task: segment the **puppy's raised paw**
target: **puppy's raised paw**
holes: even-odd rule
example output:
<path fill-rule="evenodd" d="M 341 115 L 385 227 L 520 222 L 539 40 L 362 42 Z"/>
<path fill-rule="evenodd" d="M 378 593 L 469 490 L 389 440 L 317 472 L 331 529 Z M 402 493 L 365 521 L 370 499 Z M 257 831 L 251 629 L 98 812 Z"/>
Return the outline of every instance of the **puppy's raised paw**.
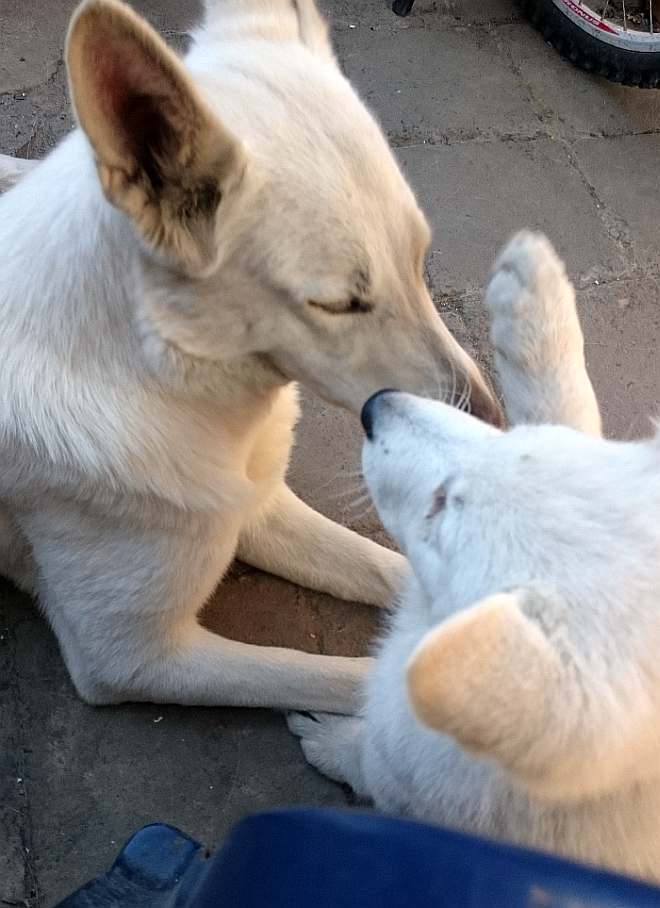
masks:
<path fill-rule="evenodd" d="M 567 277 L 564 266 L 550 243 L 543 235 L 524 231 L 515 235 L 497 259 L 486 297 L 486 302 L 491 318 L 491 338 L 498 357 L 498 367 L 512 366 L 530 372 L 541 372 L 554 367 L 581 348 L 582 338 L 576 313 L 573 288 Z"/>

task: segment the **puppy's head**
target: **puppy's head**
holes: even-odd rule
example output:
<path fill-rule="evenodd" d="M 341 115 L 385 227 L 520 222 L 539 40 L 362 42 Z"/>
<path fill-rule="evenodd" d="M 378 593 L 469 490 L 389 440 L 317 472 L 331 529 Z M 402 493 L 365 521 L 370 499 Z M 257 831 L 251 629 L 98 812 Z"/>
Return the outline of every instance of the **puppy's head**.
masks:
<path fill-rule="evenodd" d="M 338 70 L 323 23 L 312 1 L 263 3 L 252 0 L 207 3 L 207 16 L 184 66 L 144 21 L 118 0 L 86 0 L 73 18 L 66 46 L 72 96 L 79 121 L 92 145 L 106 198 L 130 218 L 142 250 L 145 308 L 159 336 L 191 356 L 222 362 L 253 355 L 271 368 L 274 378 L 301 380 L 329 399 L 357 410 L 367 395 L 387 384 L 430 395 L 449 388 L 483 418 L 499 421 L 500 409 L 475 364 L 451 337 L 435 310 L 424 283 L 424 262 L 430 231 L 379 129 Z"/>
<path fill-rule="evenodd" d="M 410 659 L 407 682 L 412 707 L 423 723 L 452 736 L 469 751 L 496 760 L 535 796 L 559 800 L 580 799 L 619 788 L 658 774 L 660 747 L 660 614 L 660 534 L 657 517 L 660 500 L 660 446 L 657 441 L 624 445 L 588 437 L 559 426 L 520 427 L 503 433 L 445 405 L 388 391 L 372 399 L 365 418 L 369 436 L 363 450 L 364 474 L 383 522 L 407 554 L 430 613 L 430 629 Z"/>

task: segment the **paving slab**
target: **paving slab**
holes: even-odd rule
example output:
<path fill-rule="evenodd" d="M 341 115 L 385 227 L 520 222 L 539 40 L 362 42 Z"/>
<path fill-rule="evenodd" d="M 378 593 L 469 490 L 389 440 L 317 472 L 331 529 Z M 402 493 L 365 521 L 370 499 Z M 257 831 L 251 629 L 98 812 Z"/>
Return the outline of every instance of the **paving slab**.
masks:
<path fill-rule="evenodd" d="M 54 73 L 62 58 L 63 41 L 70 15 L 75 6 L 75 0 L 51 0 L 47 3 L 26 3 L 22 0 L 2 0 L 0 33 L 2 42 L 0 56 L 0 93 L 19 90 L 26 91 L 47 81 Z"/>
<path fill-rule="evenodd" d="M 25 90 L 17 89 L 0 94 L 0 122 L 2 122 L 2 149 L 4 153 L 11 154 L 26 158 L 41 158 L 73 127 L 73 118 L 67 92 L 65 67 L 61 62 L 54 67 L 52 74 L 44 83 Z"/>
<path fill-rule="evenodd" d="M 3 586 L 0 580 L 0 905 L 21 905 L 25 898 L 36 897 L 36 886 L 31 870 L 31 851 L 30 818 L 25 781 L 25 769 L 23 761 L 25 742 L 21 700 L 19 690 L 19 676 L 23 667 L 16 663 L 13 641 L 16 626 L 23 618 L 22 609 L 16 609 L 11 596 L 3 596 Z"/>
<path fill-rule="evenodd" d="M 550 138 L 540 138 L 534 141 L 469 142 L 446 146 L 427 146 L 397 149 L 403 168 L 432 224 L 434 236 L 429 264 L 429 274 L 434 292 L 439 295 L 462 289 L 483 287 L 497 251 L 513 232 L 523 227 L 541 230 L 547 233 L 574 272 L 598 275 L 615 267 L 623 267 L 620 250 L 602 221 L 588 187 L 569 159 L 562 144 Z"/>
<path fill-rule="evenodd" d="M 281 715 L 264 710 L 201 709 L 143 704 L 93 709 L 76 698 L 52 633 L 25 599 L 6 586 L 0 587 L 0 600 L 23 614 L 12 626 L 15 670 L 12 679 L 14 705 L 18 701 L 24 718 L 11 737 L 2 739 L 1 785 L 9 790 L 5 810 L 16 804 L 17 770 L 11 759 L 26 745 L 20 787 L 30 802 L 31 859 L 28 865 L 24 859 L 23 809 L 19 809 L 14 827 L 0 827 L 3 840 L 0 851 L 10 868 L 0 880 L 0 898 L 31 901 L 27 873 L 33 871 L 45 906 L 107 867 L 123 841 L 139 826 L 154 821 L 172 822 L 210 845 L 217 843 L 237 819 L 250 811 L 288 804 L 347 805 L 344 789 L 320 777 L 302 761 L 297 743 L 288 733 Z M 288 615 L 285 622 L 295 622 L 295 615 Z"/>
<path fill-rule="evenodd" d="M 378 30 L 387 30 L 398 31 L 408 29 L 448 27 L 456 23 L 466 25 L 479 25 L 511 22 L 520 19 L 519 11 L 511 0 L 416 0 L 412 13 L 407 17 L 399 17 L 391 12 L 391 0 L 319 0 L 318 4 L 335 27 L 363 25 Z"/>
<path fill-rule="evenodd" d="M 78 4 L 78 0 L 49 0 L 43 3 L 20 0 L 4 0 L 0 14 L 2 18 L 1 26 L 2 46 L 0 57 L 0 93 L 26 90 L 43 84 L 52 76 L 62 61 L 65 36 L 71 15 Z M 183 3 L 178 3 L 173 0 L 134 0 L 133 7 L 146 17 L 168 37 L 183 33 L 201 17 L 202 0 L 187 0 Z"/>
<path fill-rule="evenodd" d="M 657 274 L 645 275 L 638 274 L 627 279 L 616 280 L 604 286 L 593 285 L 577 293 L 578 306 L 585 334 L 585 354 L 590 375 L 601 406 L 605 432 L 608 436 L 624 440 L 649 436 L 653 430 L 651 419 L 660 415 L 660 280 Z"/>
<path fill-rule="evenodd" d="M 560 56 L 527 22 L 502 26 L 497 29 L 501 48 L 519 72 L 545 128 L 553 135 L 565 135 L 568 139 L 586 135 L 608 136 L 657 130 L 660 126 L 660 91 L 644 91 L 626 86 L 616 85 L 600 77 L 582 72 Z"/>
<path fill-rule="evenodd" d="M 627 230 L 630 247 L 630 260 L 643 268 L 655 264 L 660 264 L 660 245 L 658 241 L 658 224 L 657 215 L 660 203 L 660 181 L 657 174 L 658 162 L 660 158 L 660 135 L 630 135 L 615 137 L 605 141 L 586 139 L 577 142 L 574 147 L 575 155 L 582 169 L 601 201 L 622 220 Z"/>
<path fill-rule="evenodd" d="M 378 54 L 373 53 L 373 33 L 368 29 L 335 29 L 335 42 L 345 71 L 379 119 L 394 144 L 458 141 L 495 135 L 534 135 L 539 133 L 540 124 L 523 83 L 500 50 L 496 33 L 488 29 L 463 27 L 400 30 L 379 35 Z"/>

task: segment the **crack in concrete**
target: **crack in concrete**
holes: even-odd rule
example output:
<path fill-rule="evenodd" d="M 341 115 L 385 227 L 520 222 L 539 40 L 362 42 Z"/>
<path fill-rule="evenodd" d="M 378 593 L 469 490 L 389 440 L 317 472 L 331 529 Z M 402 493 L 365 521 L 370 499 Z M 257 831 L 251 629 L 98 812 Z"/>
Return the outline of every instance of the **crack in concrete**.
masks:
<path fill-rule="evenodd" d="M 353 20 L 342 18 L 333 18 L 332 25 L 333 31 L 354 30 L 359 28 L 381 33 L 397 34 L 402 32 L 435 31 L 453 31 L 464 32 L 470 30 L 487 31 L 498 26 L 517 25 L 526 20 L 514 15 L 490 18 L 479 22 L 467 21 L 445 12 L 431 10 L 416 15 L 402 23 L 393 12 L 391 20 L 380 20 L 372 24 L 366 21 Z"/>
<path fill-rule="evenodd" d="M 613 241 L 624 261 L 630 262 L 629 254 L 633 245 L 628 224 L 625 219 L 610 209 L 599 195 L 595 187 L 588 178 L 578 159 L 573 146 L 580 136 L 569 137 L 548 133 L 548 137 L 562 149 L 569 166 L 578 177 L 595 206 L 597 217 L 605 229 L 608 237 Z M 525 78 L 519 66 L 515 63 L 508 45 L 499 32 L 495 29 L 495 38 L 499 51 L 507 61 L 512 72 L 518 80 L 526 95 L 532 111 L 543 126 L 550 120 L 544 113 L 544 106 L 531 85 Z M 607 138 L 604 134 L 598 138 Z M 636 134 L 634 130 L 631 135 Z"/>
<path fill-rule="evenodd" d="M 60 57 L 54 70 L 46 80 L 25 90 L 16 89 L 9 92 L 0 93 L 0 113 L 7 128 L 5 131 L 6 151 L 22 158 L 36 158 L 44 156 L 66 133 L 71 125 L 70 107 L 68 101 L 66 81 L 64 77 L 64 60 Z"/>
<path fill-rule="evenodd" d="M 4 92 L 0 92 L 0 99 L 8 98 L 14 100 L 22 100 L 29 97 L 55 83 L 58 78 L 60 73 L 65 66 L 65 60 L 61 56 L 56 62 L 52 71 L 46 79 L 38 83 L 25 88 L 20 87 Z M 16 97 L 19 93 L 22 97 L 20 99 Z"/>
<path fill-rule="evenodd" d="M 546 132 L 541 130 L 526 134 L 522 133 L 501 132 L 494 130 L 487 131 L 458 129 L 444 133 L 411 129 L 405 133 L 388 133 L 388 140 L 391 147 L 396 148 L 410 148 L 435 146 L 450 147 L 466 145 L 485 145 L 500 142 L 522 144 L 533 142 L 539 139 L 547 139 L 552 137 Z"/>
<path fill-rule="evenodd" d="M 623 217 L 615 213 L 602 199 L 584 171 L 572 146 L 565 138 L 559 137 L 557 141 L 562 146 L 568 162 L 581 181 L 595 205 L 598 217 L 601 222 L 606 229 L 608 235 L 618 247 L 624 259 L 628 259 L 628 254 L 632 249 L 633 244 L 628 223 Z"/>
<path fill-rule="evenodd" d="M 615 133 L 575 132 L 570 139 L 558 136 L 544 128 L 528 133 L 500 132 L 496 130 L 483 131 L 477 130 L 460 130 L 445 132 L 426 131 L 412 128 L 400 133 L 388 131 L 388 140 L 391 148 L 410 148 L 436 146 L 486 145 L 500 142 L 523 145 L 540 140 L 564 141 L 570 146 L 581 140 L 592 139 L 611 141 L 622 138 L 652 135 L 660 135 L 660 128 L 623 131 Z M 542 126 L 547 126 L 547 120 L 542 122 Z"/>
<path fill-rule="evenodd" d="M 577 293 L 593 288 L 606 288 L 619 284 L 625 284 L 629 282 L 637 282 L 641 279 L 660 280 L 660 263 L 650 263 L 643 265 L 633 262 L 623 269 L 606 269 L 595 272 L 591 268 L 588 272 L 578 275 L 568 275 Z M 466 308 L 476 305 L 482 305 L 486 288 L 469 287 L 464 289 L 432 292 L 432 300 L 439 312 L 454 312 L 463 318 Z"/>

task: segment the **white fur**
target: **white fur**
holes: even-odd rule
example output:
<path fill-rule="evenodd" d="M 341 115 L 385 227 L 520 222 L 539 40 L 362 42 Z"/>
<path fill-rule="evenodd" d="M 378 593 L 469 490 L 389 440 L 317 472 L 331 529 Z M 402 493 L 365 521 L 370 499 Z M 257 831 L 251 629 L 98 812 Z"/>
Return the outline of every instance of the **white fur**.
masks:
<path fill-rule="evenodd" d="M 487 298 L 508 415 L 519 424 L 504 434 L 442 404 L 394 393 L 379 396 L 373 411 L 373 440 L 364 442 L 364 473 L 383 521 L 409 558 L 414 572 L 403 593 L 371 675 L 364 718 L 291 715 L 290 723 L 310 761 L 331 777 L 347 782 L 382 808 L 567 855 L 660 881 L 660 446 L 658 438 L 631 444 L 599 438 L 600 416 L 586 369 L 573 292 L 560 262 L 545 239 L 522 233 L 509 244 L 497 263 Z"/>
<path fill-rule="evenodd" d="M 82 126 L 21 179 L 10 161 L 0 161 L 5 186 L 17 182 L 0 200 L 0 324 L 0 570 L 40 598 L 80 695 L 94 704 L 130 699 L 202 704 L 265 705 L 350 712 L 355 708 L 368 660 L 322 657 L 224 640 L 200 627 L 196 616 L 236 553 L 254 565 L 347 599 L 386 604 L 405 571 L 404 559 L 314 513 L 287 488 L 284 480 L 298 410 L 294 380 L 303 381 L 330 400 L 356 410 L 369 394 L 385 384 L 431 393 L 455 380 L 457 396 L 470 389 L 475 409 L 497 420 L 497 406 L 474 364 L 449 335 L 434 309 L 421 277 L 429 230 L 378 128 L 337 69 L 322 21 L 311 0 L 212 0 L 184 66 L 141 19 L 115 0 L 87 0 L 74 16 L 66 47 L 73 102 Z M 344 312 L 353 296 L 371 304 L 370 312 Z"/>
<path fill-rule="evenodd" d="M 23 176 L 37 165 L 37 161 L 11 157 L 6 155 L 0 154 L 0 192 L 3 192 L 15 185 Z"/>

